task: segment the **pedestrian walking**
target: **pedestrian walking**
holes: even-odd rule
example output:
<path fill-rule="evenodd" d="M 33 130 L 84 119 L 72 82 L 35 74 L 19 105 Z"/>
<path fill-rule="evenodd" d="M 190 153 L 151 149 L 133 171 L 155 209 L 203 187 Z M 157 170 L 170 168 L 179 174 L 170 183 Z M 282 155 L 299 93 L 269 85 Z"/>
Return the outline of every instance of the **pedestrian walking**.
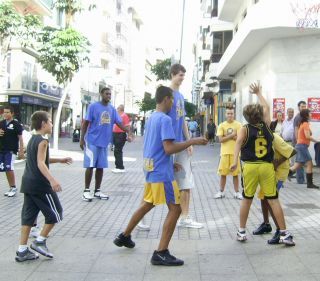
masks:
<path fill-rule="evenodd" d="M 210 120 L 208 124 L 207 125 L 207 137 L 209 141 L 210 145 L 213 145 L 215 140 L 216 129 L 216 125 L 214 123 L 212 118 L 210 118 Z"/>
<path fill-rule="evenodd" d="M 16 254 L 15 261 L 20 262 L 36 259 L 40 257 L 37 253 L 49 258 L 53 258 L 53 255 L 46 245 L 46 241 L 55 224 L 62 220 L 62 207 L 56 192 L 62 191 L 60 183 L 51 175 L 49 168 L 49 163 L 59 163 L 72 164 L 72 158 L 49 158 L 49 142 L 47 135 L 52 133 L 52 123 L 51 118 L 47 112 L 43 111 L 36 111 L 31 117 L 31 126 L 36 132 L 32 137 L 28 144 L 27 151 L 28 153 L 24 172 L 21 185 L 21 191 L 24 195 L 24 200 L 21 215 L 21 229 L 20 244 Z M 27 245 L 30 231 L 35 222 L 40 211 L 41 211 L 45 218 L 45 223 L 38 237 L 31 243 L 30 248 L 38 253 L 31 252 Z"/>
<path fill-rule="evenodd" d="M 80 146 L 84 153 L 85 182 L 85 188 L 82 197 L 83 201 L 90 202 L 95 198 L 105 200 L 109 199 L 109 196 L 101 192 L 101 184 L 103 176 L 103 170 L 108 167 L 107 154 L 107 148 L 112 139 L 112 133 L 113 125 L 116 124 L 123 130 L 129 133 L 129 131 L 127 127 L 122 126 L 122 121 L 115 108 L 110 104 L 111 96 L 111 90 L 105 87 L 101 89 L 100 93 L 101 97 L 101 101 L 90 104 L 82 127 Z M 95 186 L 93 196 L 90 191 L 90 185 L 92 178 L 94 168 L 96 169 L 95 174 Z"/>
<path fill-rule="evenodd" d="M 122 130 L 117 124 L 114 124 L 113 129 L 113 141 L 114 149 L 115 165 L 115 169 L 112 170 L 113 173 L 125 173 L 125 170 L 123 162 L 123 148 L 126 142 L 128 137 L 126 131 Z M 124 105 L 119 105 L 117 108 L 117 112 L 120 117 L 122 121 L 122 124 L 129 132 L 130 128 L 130 120 L 127 114 L 125 114 L 124 109 Z"/>
<path fill-rule="evenodd" d="M 225 191 L 226 179 L 228 175 L 232 175 L 233 179 L 234 191 L 233 197 L 240 200 L 244 199 L 239 191 L 239 184 L 240 164 L 239 159 L 235 159 L 233 154 L 238 133 L 242 126 L 240 122 L 236 121 L 234 118 L 234 108 L 227 108 L 225 116 L 226 116 L 226 120 L 218 126 L 217 135 L 221 144 L 220 160 L 219 161 L 218 173 L 220 176 L 220 189 L 214 197 L 216 199 L 225 198 Z M 230 170 L 230 166 L 236 161 L 238 162 L 237 168 L 233 171 Z"/>
<path fill-rule="evenodd" d="M 193 116 L 192 119 L 192 120 L 188 122 L 188 128 L 192 138 L 195 137 L 196 137 L 197 127 L 198 129 L 198 122 L 197 124 L 196 119 L 195 121 Z"/>
<path fill-rule="evenodd" d="M 272 146 L 273 138 L 273 134 L 269 126 L 271 122 L 270 117 L 270 109 L 268 104 L 262 95 L 260 85 L 255 83 L 250 85 L 250 92 L 258 96 L 259 104 L 250 104 L 245 106 L 243 110 L 243 114 L 248 124 L 242 127 L 239 132 L 236 143 L 234 154 L 234 162 L 231 168 L 232 171 L 236 170 L 238 165 L 238 158 L 241 149 L 241 161 L 243 161 L 242 173 L 244 186 L 243 195 L 244 199 L 241 201 L 240 212 L 240 226 L 237 233 L 237 241 L 247 241 L 246 230 L 246 224 L 252 201 L 258 185 L 259 185 L 272 210 L 280 229 L 280 237 L 279 242 L 289 246 L 295 246 L 292 234 L 286 230 L 286 226 L 283 211 L 280 203 L 278 199 L 278 192 L 276 186 L 275 172 L 272 162 L 274 158 L 274 152 Z"/>
<path fill-rule="evenodd" d="M 144 193 L 144 201 L 132 216 L 125 230 L 115 238 L 114 244 L 120 247 L 135 248 L 135 243 L 131 238 L 131 234 L 138 223 L 154 206 L 162 204 L 167 204 L 169 210 L 163 226 L 162 233 L 158 249 L 154 251 L 151 260 L 152 265 L 175 266 L 179 266 L 184 264 L 183 260 L 177 258 L 170 254 L 169 249 L 169 244 L 181 211 L 179 189 L 177 183 L 174 179 L 174 166 L 170 155 L 184 150 L 191 145 L 203 145 L 207 143 L 206 138 L 196 138 L 183 142 L 175 142 L 176 137 L 171 119 L 167 114 L 171 109 L 173 102 L 173 91 L 169 88 L 161 85 L 156 92 L 156 110 L 147 121 L 145 134 L 143 155 L 144 159 L 145 184 Z"/>
<path fill-rule="evenodd" d="M 14 117 L 14 109 L 10 106 L 5 106 L 3 109 L 3 119 L 0 123 L 0 172 L 5 172 L 9 186 L 9 190 L 3 194 L 8 197 L 14 197 L 17 191 L 15 179 L 14 166 L 15 161 L 18 153 L 19 160 L 24 158 L 24 146 L 22 134 L 23 133 L 23 129 L 21 125 Z"/>

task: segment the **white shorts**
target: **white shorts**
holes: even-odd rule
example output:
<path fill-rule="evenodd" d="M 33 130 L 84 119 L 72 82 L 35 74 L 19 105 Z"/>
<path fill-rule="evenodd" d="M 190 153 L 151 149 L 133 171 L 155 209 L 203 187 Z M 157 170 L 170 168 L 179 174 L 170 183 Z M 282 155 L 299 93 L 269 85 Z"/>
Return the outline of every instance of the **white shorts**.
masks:
<path fill-rule="evenodd" d="M 194 188 L 195 184 L 194 183 L 194 179 L 192 171 L 191 162 L 191 157 L 188 153 L 187 150 L 182 151 L 182 152 L 175 154 L 174 158 L 174 162 L 180 164 L 182 167 L 182 169 L 174 173 L 174 177 L 178 184 L 179 189 L 182 190 L 190 189 Z"/>

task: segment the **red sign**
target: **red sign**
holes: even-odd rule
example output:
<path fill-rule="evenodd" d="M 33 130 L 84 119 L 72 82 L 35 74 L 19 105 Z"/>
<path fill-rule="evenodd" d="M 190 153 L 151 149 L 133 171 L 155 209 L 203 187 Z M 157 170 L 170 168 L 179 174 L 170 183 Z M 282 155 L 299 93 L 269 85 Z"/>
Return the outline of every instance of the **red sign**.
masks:
<path fill-rule="evenodd" d="M 320 98 L 308 98 L 308 108 L 310 111 L 310 121 L 320 122 Z"/>
<path fill-rule="evenodd" d="M 277 117 L 277 112 L 281 112 L 282 114 L 283 120 L 285 117 L 285 98 L 274 98 L 273 101 L 273 118 L 276 119 Z"/>

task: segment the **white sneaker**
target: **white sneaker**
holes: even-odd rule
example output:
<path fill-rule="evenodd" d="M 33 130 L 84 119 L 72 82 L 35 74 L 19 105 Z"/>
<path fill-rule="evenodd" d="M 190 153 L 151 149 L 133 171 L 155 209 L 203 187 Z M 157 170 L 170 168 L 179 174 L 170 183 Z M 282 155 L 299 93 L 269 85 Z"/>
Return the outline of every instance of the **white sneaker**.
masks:
<path fill-rule="evenodd" d="M 118 169 L 116 168 L 111 171 L 114 173 L 125 173 L 126 172 L 125 169 Z"/>
<path fill-rule="evenodd" d="M 94 197 L 92 195 L 89 191 L 87 191 L 83 193 L 82 198 L 83 200 L 87 202 L 91 202 L 92 201 Z"/>
<path fill-rule="evenodd" d="M 242 194 L 239 192 L 235 192 L 234 194 L 234 198 L 237 199 L 242 200 L 243 198 Z"/>
<path fill-rule="evenodd" d="M 6 196 L 9 197 L 14 197 L 15 196 L 17 192 L 17 188 L 10 188 L 10 189 Z"/>
<path fill-rule="evenodd" d="M 237 234 L 237 240 L 241 242 L 243 242 L 247 240 L 246 231 L 242 231 L 241 233 L 238 229 Z"/>
<path fill-rule="evenodd" d="M 103 193 L 99 191 L 94 193 L 94 197 L 100 199 L 104 200 L 108 200 L 109 198 L 109 196 L 105 194 L 103 194 Z"/>
<path fill-rule="evenodd" d="M 149 231 L 150 230 L 150 226 L 145 224 L 141 221 L 140 221 L 137 226 L 138 229 L 142 231 Z"/>
<path fill-rule="evenodd" d="M 187 217 L 183 219 L 184 218 L 180 218 L 177 224 L 179 228 L 180 227 L 193 228 L 198 229 L 203 228 L 203 224 L 201 223 L 199 223 L 195 221 L 189 216 L 187 216 Z"/>
<path fill-rule="evenodd" d="M 220 191 L 217 193 L 216 194 L 214 197 L 214 199 L 218 199 L 223 198 L 225 197 L 225 193 Z"/>
<path fill-rule="evenodd" d="M 38 226 L 34 226 L 33 228 L 32 226 L 29 236 L 31 238 L 37 238 L 40 234 L 40 228 Z"/>

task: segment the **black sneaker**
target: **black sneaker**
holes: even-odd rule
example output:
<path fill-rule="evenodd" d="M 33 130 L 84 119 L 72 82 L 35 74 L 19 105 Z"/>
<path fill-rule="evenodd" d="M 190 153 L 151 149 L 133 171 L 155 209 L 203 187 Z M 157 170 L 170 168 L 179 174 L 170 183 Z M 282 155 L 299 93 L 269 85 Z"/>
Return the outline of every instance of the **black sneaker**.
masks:
<path fill-rule="evenodd" d="M 270 224 L 267 224 L 263 222 L 257 229 L 253 231 L 253 235 L 261 235 L 266 233 L 270 233 L 272 230 L 272 228 Z"/>
<path fill-rule="evenodd" d="M 16 254 L 15 260 L 18 262 L 23 262 L 29 260 L 35 260 L 39 258 L 39 255 L 36 253 L 30 251 L 28 247 L 27 249 L 22 252 L 17 251 Z"/>
<path fill-rule="evenodd" d="M 153 255 L 151 259 L 151 264 L 153 265 L 172 266 L 180 266 L 184 264 L 184 261 L 180 259 L 178 259 L 172 255 L 170 254 L 169 250 L 165 250 L 163 251 L 154 251 Z"/>
<path fill-rule="evenodd" d="M 127 237 L 123 235 L 125 234 L 121 233 L 114 239 L 113 243 L 117 246 L 120 247 L 124 246 L 128 248 L 134 248 L 135 246 L 135 242 L 131 240 L 131 235 L 130 235 Z"/>
<path fill-rule="evenodd" d="M 266 242 L 271 245 L 277 244 L 280 244 L 280 230 L 277 229 L 276 232 L 275 232 L 273 237 Z"/>
<path fill-rule="evenodd" d="M 53 258 L 53 254 L 51 253 L 50 252 L 46 245 L 46 240 L 39 242 L 41 241 L 34 240 L 30 246 L 30 248 L 44 256 L 49 258 Z"/>

